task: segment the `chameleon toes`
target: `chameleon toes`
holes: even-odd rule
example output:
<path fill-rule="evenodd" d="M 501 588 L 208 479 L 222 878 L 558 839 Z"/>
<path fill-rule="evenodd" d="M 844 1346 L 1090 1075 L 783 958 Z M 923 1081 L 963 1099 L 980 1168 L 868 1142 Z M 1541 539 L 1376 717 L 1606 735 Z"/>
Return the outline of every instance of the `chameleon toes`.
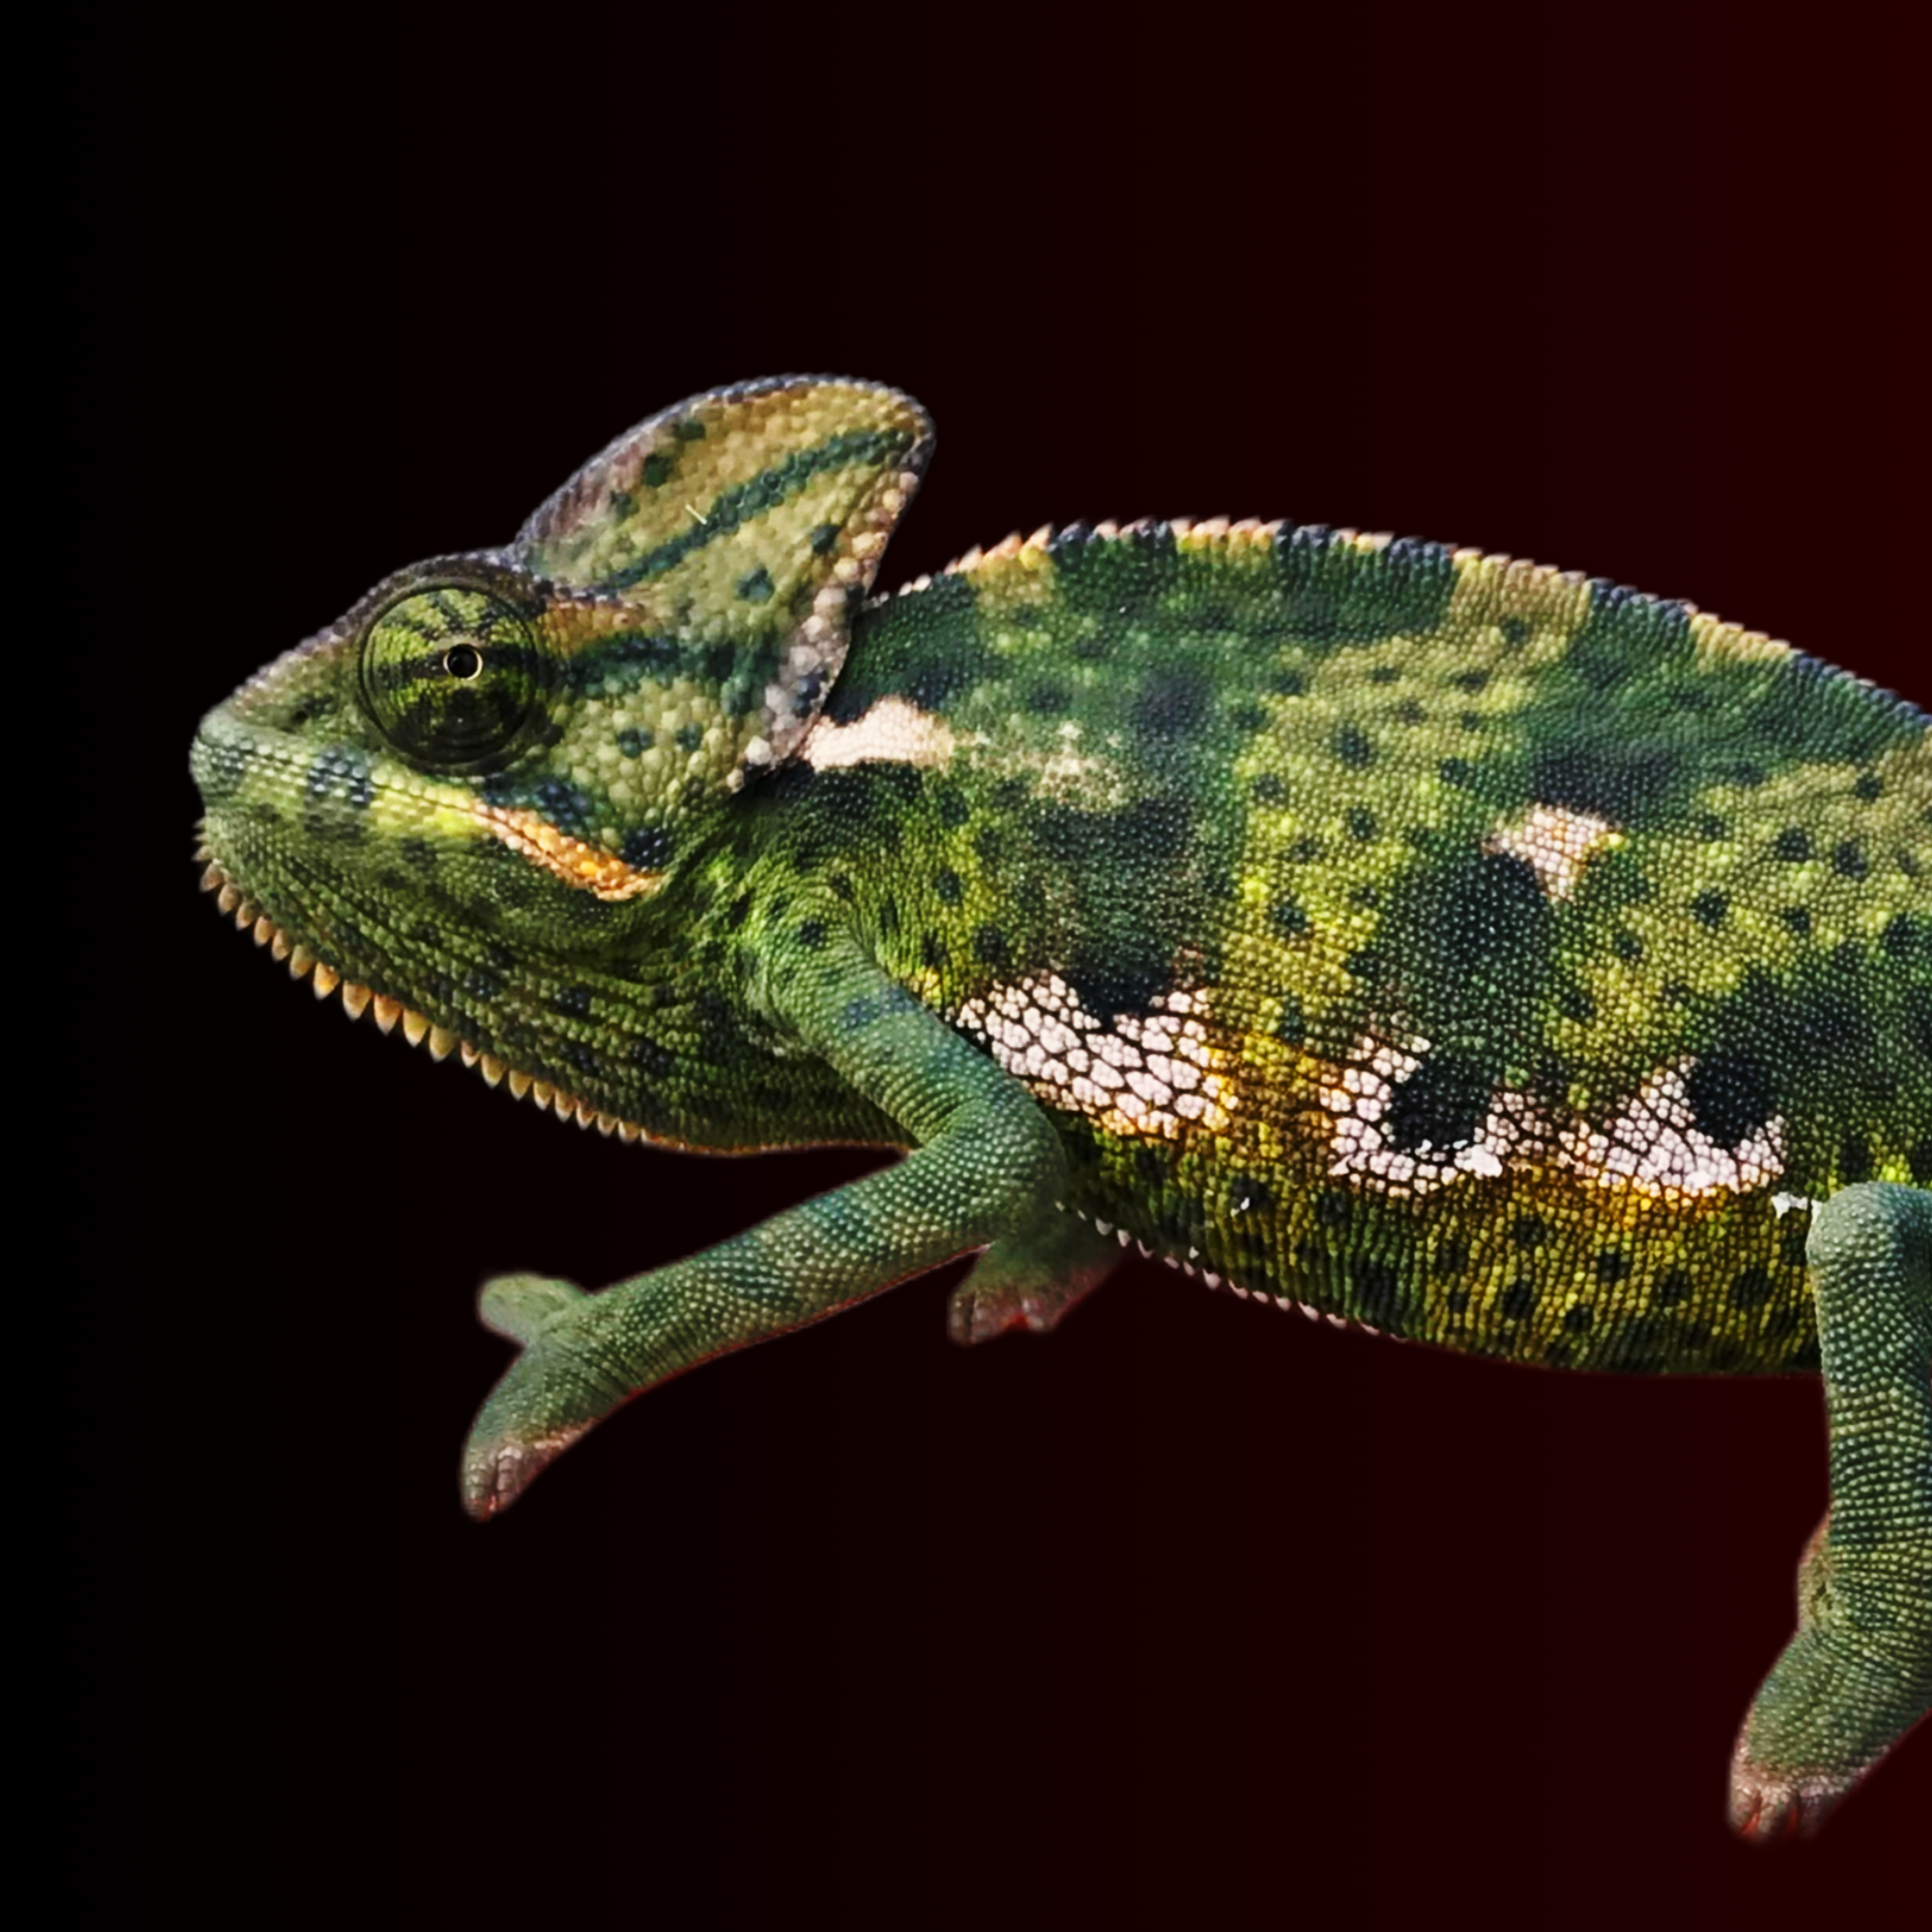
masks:
<path fill-rule="evenodd" d="M 1753 1762 L 1746 1739 L 1741 1738 L 1733 1756 L 1728 1816 L 1732 1832 L 1750 1844 L 1768 1845 L 1815 1836 L 1832 1809 L 1856 1780 L 1828 1772 L 1807 1774 L 1774 1771 Z"/>
<path fill-rule="evenodd" d="M 1074 1306 L 1102 1282 L 1121 1258 L 1118 1244 L 1082 1219 L 1055 1208 L 991 1246 L 950 1299 L 948 1335 L 957 1344 L 970 1346 L 1021 1328 L 1037 1334 L 1050 1332 Z"/>
<path fill-rule="evenodd" d="M 561 1280 L 526 1274 L 496 1276 L 484 1286 L 478 1300 L 478 1318 L 486 1328 L 506 1338 L 527 1346 L 544 1323 L 585 1298 L 583 1289 Z"/>

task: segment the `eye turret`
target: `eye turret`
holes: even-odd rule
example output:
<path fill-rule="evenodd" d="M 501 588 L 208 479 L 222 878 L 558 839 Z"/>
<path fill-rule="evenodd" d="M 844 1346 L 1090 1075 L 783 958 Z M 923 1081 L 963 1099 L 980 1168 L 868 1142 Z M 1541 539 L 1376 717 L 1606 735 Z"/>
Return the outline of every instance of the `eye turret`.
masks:
<path fill-rule="evenodd" d="M 521 744 L 542 706 L 549 659 L 519 611 L 502 599 L 473 586 L 454 584 L 414 588 L 377 612 L 367 628 L 361 650 L 360 678 L 363 700 L 372 718 L 399 752 L 414 763 L 442 770 L 477 771 L 502 763 Z"/>

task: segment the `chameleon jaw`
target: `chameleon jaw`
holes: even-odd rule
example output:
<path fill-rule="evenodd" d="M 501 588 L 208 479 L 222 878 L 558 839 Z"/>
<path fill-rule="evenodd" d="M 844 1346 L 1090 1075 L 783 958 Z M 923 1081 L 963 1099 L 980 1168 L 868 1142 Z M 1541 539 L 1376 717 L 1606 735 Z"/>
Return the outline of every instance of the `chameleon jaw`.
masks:
<path fill-rule="evenodd" d="M 318 1000 L 339 993 L 342 1008 L 352 1020 L 370 1014 L 380 1032 L 392 1034 L 399 1028 L 411 1046 L 424 1047 L 439 1062 L 456 1052 L 466 1066 L 475 1067 L 493 1088 L 506 1083 L 514 1098 L 530 1100 L 564 1119 L 632 1144 L 648 1138 L 640 1126 L 589 1104 L 552 1084 L 516 1070 L 399 1000 L 343 976 L 300 941 L 291 940 L 234 882 L 204 841 L 197 841 L 194 860 L 206 866 L 200 881 L 202 890 L 215 894 L 220 910 L 232 915 L 237 930 L 251 931 L 256 945 L 268 948 L 273 958 L 286 962 L 292 979 L 309 979 Z"/>

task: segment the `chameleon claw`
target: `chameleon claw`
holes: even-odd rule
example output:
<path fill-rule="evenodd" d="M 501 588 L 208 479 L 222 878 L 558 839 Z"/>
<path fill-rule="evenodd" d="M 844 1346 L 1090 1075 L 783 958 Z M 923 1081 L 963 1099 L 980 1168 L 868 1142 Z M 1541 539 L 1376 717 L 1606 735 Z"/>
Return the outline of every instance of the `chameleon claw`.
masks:
<path fill-rule="evenodd" d="M 494 1402 L 480 1415 L 465 1448 L 462 1477 L 464 1508 L 472 1520 L 485 1521 L 505 1510 L 519 1498 L 548 1465 L 589 1430 L 589 1421 L 558 1430 L 545 1437 L 525 1440 L 485 1430 Z"/>
<path fill-rule="evenodd" d="M 1733 1756 L 1729 1811 L 1730 1826 L 1739 1838 L 1758 1846 L 1792 1842 L 1816 1836 L 1826 1818 L 1856 1780 L 1834 1774 L 1777 1772 L 1754 1762 L 1742 1738 Z"/>

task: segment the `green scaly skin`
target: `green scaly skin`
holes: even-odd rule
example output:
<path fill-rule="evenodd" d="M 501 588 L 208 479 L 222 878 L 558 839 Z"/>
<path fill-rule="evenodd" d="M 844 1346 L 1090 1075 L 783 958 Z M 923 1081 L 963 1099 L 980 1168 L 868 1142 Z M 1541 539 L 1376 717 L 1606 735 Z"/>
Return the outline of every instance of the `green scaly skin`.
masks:
<path fill-rule="evenodd" d="M 805 377 L 743 386 L 682 404 L 617 441 L 542 506 L 510 546 L 412 566 L 207 716 L 194 748 L 211 890 L 315 989 L 608 1132 L 722 1151 L 846 1140 L 910 1149 L 908 1159 L 708 1250 L 596 1294 L 527 1276 L 492 1282 L 482 1314 L 523 1350 L 480 1414 L 464 1460 L 465 1500 L 479 1517 L 505 1507 L 559 1451 L 630 1396 L 715 1354 L 817 1318 L 964 1252 L 991 1250 L 953 1302 L 957 1340 L 1050 1326 L 1132 1244 L 1249 1298 L 1465 1350 L 1550 1366 L 1658 1372 L 1823 1372 L 1833 1431 L 1832 1508 L 1801 1574 L 1801 1628 L 1754 1703 L 1733 1761 L 1732 1820 L 1748 1836 L 1809 1831 L 1932 1700 L 1932 748 L 1922 712 L 1856 679 L 1680 604 L 1476 553 L 1304 526 L 1168 524 L 1041 532 L 869 603 L 864 595 L 931 451 L 931 425 L 909 398 L 872 386 Z"/>

